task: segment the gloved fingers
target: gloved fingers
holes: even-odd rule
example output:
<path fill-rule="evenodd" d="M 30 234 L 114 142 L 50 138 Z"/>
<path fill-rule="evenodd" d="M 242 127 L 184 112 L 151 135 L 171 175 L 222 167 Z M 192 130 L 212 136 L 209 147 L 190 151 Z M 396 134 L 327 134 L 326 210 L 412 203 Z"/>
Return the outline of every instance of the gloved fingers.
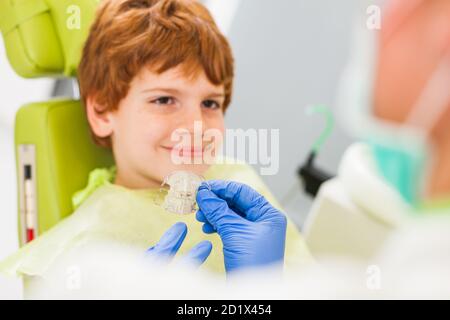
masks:
<path fill-rule="evenodd" d="M 207 234 L 211 234 L 216 233 L 216 231 L 212 225 L 208 223 L 205 223 L 202 227 L 203 232 Z"/>
<path fill-rule="evenodd" d="M 244 184 L 236 182 L 219 180 L 210 180 L 212 181 L 203 182 L 199 189 L 203 188 L 207 188 L 217 195 L 220 198 L 226 201 L 230 207 L 240 208 L 239 209 L 244 212 L 253 206 L 255 201 L 259 200 L 262 196 L 252 188 Z"/>
<path fill-rule="evenodd" d="M 148 249 L 147 252 L 153 257 L 157 259 L 161 258 L 170 260 L 177 253 L 183 242 L 186 236 L 187 232 L 187 227 L 185 223 L 181 222 L 174 224 L 171 228 L 167 230 L 156 245 Z"/>
<path fill-rule="evenodd" d="M 245 218 L 250 221 L 255 222 L 266 217 L 263 215 L 268 212 L 266 204 L 270 205 L 264 197 L 252 188 L 244 184 L 235 182 L 218 180 L 210 180 L 212 181 L 205 182 L 199 187 L 199 191 L 204 190 L 209 190 L 222 199 L 226 201 L 229 207 L 235 210 Z"/>
<path fill-rule="evenodd" d="M 184 263 L 195 266 L 200 266 L 206 261 L 210 254 L 212 250 L 212 243 L 209 241 L 202 241 L 188 252 L 182 259 L 182 263 Z"/>
<path fill-rule="evenodd" d="M 209 221 L 206 218 L 204 213 L 200 210 L 198 210 L 196 214 L 196 217 L 197 221 L 204 223 L 206 223 Z"/>
<path fill-rule="evenodd" d="M 232 223 L 238 224 L 239 222 L 243 223 L 245 222 L 243 218 L 229 208 L 227 202 L 219 197 L 207 188 L 199 188 L 197 195 L 197 201 L 199 208 L 198 218 L 204 220 L 203 217 L 206 218 L 207 222 L 214 228 L 212 229 L 218 230 L 220 226 Z"/>
<path fill-rule="evenodd" d="M 248 211 L 247 216 L 248 220 L 258 222 L 262 222 L 266 221 L 272 223 L 287 224 L 287 218 L 285 214 L 274 207 L 267 201 L 258 204 Z"/>
<path fill-rule="evenodd" d="M 216 232 L 216 231 L 213 226 L 209 223 L 204 213 L 200 210 L 198 210 L 196 214 L 196 218 L 199 222 L 204 223 L 202 229 L 204 233 L 211 234 Z"/>

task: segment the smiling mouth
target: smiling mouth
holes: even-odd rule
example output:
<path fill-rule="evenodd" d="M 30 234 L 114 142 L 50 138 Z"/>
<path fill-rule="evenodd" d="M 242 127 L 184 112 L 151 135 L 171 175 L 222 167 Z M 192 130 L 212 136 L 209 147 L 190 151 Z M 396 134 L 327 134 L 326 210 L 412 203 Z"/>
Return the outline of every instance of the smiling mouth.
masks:
<path fill-rule="evenodd" d="M 164 147 L 162 148 L 172 153 L 174 153 L 178 156 L 183 157 L 187 156 L 192 157 L 202 157 L 205 152 L 208 148 L 208 146 L 203 147 L 205 148 L 191 147 Z"/>

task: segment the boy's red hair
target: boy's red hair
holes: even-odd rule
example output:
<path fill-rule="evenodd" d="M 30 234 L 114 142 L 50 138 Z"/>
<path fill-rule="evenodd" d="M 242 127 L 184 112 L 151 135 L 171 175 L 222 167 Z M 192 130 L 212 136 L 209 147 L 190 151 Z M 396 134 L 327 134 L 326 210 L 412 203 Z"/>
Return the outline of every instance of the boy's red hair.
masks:
<path fill-rule="evenodd" d="M 219 30 L 208 10 L 201 4 L 193 0 L 104 0 L 100 6 L 86 42 L 78 70 L 78 77 L 82 99 L 85 104 L 88 97 L 92 97 L 103 109 L 97 112 L 104 112 L 117 109 L 120 101 L 127 95 L 130 83 L 143 67 L 148 67 L 154 72 L 161 73 L 183 64 L 186 76 L 193 76 L 202 69 L 210 81 L 216 85 L 224 85 L 225 89 L 224 111 L 231 101 L 234 67 L 233 55 L 228 41 Z M 110 138 L 102 138 L 94 136 L 94 141 L 103 146 L 110 146 Z"/>

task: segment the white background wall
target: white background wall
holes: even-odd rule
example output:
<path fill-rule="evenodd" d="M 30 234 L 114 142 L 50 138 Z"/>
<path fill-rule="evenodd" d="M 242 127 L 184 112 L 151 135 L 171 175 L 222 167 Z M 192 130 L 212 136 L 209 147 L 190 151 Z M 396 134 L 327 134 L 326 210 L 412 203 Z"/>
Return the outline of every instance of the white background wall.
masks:
<path fill-rule="evenodd" d="M 303 112 L 308 104 L 325 104 L 334 110 L 334 99 L 339 76 L 348 55 L 352 16 L 358 0 L 241 0 L 234 20 L 230 23 L 229 15 L 233 10 L 224 10 L 222 5 L 234 6 L 239 1 L 213 0 L 209 1 L 224 27 L 229 29 L 229 35 L 236 56 L 237 70 L 234 100 L 227 115 L 227 125 L 232 128 L 273 128 L 281 130 L 280 171 L 278 175 L 263 177 L 279 199 L 283 198 L 291 186 L 297 183 L 296 170 L 304 160 L 314 139 L 319 135 L 323 122 L 319 117 L 307 118 Z M 14 74 L 7 61 L 3 45 L 0 39 L 0 259 L 17 249 L 17 228 L 16 185 L 13 140 L 13 128 L 14 116 L 18 108 L 25 103 L 44 99 L 51 94 L 51 80 L 23 80 Z M 339 159 L 350 140 L 341 129 L 337 129 L 321 154 L 318 164 L 335 173 Z M 287 206 L 288 213 L 300 226 L 310 205 L 310 200 L 298 191 L 297 195 Z M 20 297 L 20 283 L 0 279 L 0 299 Z"/>

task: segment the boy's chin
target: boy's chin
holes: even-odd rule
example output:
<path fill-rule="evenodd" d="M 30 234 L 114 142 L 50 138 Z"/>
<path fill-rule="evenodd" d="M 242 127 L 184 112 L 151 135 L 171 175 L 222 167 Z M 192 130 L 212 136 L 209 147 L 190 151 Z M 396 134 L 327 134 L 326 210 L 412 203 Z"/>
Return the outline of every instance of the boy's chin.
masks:
<path fill-rule="evenodd" d="M 171 174 L 178 171 L 186 171 L 194 173 L 202 177 L 211 165 L 205 164 L 178 164 L 180 165 L 171 164 L 165 168 L 159 173 L 162 180 Z"/>
<path fill-rule="evenodd" d="M 171 174 L 172 172 L 179 171 L 186 171 L 194 173 L 198 175 L 203 176 L 210 166 L 209 164 L 182 164 L 180 165 L 173 165 L 169 170 L 168 174 Z"/>

